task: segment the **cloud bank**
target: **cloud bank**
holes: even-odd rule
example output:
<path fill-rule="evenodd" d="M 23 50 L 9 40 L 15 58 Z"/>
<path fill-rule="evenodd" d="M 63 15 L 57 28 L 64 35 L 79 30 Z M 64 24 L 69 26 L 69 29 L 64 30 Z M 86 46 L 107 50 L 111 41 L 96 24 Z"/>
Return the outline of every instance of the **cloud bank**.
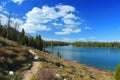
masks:
<path fill-rule="evenodd" d="M 80 18 L 74 14 L 76 11 L 74 7 L 69 5 L 65 5 L 59 4 L 58 5 L 51 7 L 45 5 L 41 7 L 43 8 L 35 7 L 33 7 L 33 9 L 27 12 L 25 16 L 24 15 L 25 22 L 22 26 L 21 28 L 24 28 L 27 33 L 37 33 L 39 31 L 49 31 L 53 29 L 54 28 L 55 30 L 58 26 L 59 27 L 61 28 L 57 31 L 54 31 L 56 35 L 68 34 L 72 33 L 76 33 L 81 32 L 81 29 L 78 27 L 77 26 L 81 24 Z"/>

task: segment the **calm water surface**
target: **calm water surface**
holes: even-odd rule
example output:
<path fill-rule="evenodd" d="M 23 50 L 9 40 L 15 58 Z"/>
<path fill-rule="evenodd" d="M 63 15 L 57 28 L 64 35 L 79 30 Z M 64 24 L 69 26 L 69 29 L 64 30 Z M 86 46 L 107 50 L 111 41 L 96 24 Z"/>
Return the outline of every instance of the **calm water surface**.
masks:
<path fill-rule="evenodd" d="M 62 56 L 62 58 L 68 59 L 80 62 L 81 63 L 87 65 L 92 66 L 103 69 L 108 70 L 114 71 L 115 70 L 115 66 L 120 62 L 120 49 L 118 48 L 87 48 L 81 47 L 65 46 L 54 46 L 53 50 L 53 54 L 55 54 L 59 51 Z M 47 51 L 51 51 L 51 48 L 46 48 Z"/>

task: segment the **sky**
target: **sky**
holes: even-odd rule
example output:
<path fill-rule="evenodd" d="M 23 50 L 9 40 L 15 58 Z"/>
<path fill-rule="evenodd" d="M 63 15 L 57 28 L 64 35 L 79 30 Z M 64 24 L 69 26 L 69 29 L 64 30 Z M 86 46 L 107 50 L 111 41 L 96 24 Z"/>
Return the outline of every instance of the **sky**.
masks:
<path fill-rule="evenodd" d="M 11 26 L 15 27 L 14 26 L 15 22 L 19 22 L 19 26 L 18 30 L 21 31 L 24 27 L 25 32 L 33 36 L 38 35 L 40 34 L 44 40 L 57 40 L 70 42 L 79 41 L 120 41 L 120 0 L 0 0 L 0 18 L 3 26 L 4 25 L 7 23 L 9 13 L 12 12 L 12 17 Z"/>

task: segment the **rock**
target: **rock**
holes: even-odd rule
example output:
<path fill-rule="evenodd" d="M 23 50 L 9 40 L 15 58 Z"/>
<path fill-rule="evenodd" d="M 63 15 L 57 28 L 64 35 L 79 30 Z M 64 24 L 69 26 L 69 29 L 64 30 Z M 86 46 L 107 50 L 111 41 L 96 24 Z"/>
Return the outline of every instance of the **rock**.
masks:
<path fill-rule="evenodd" d="M 60 74 L 55 74 L 55 78 L 60 78 Z"/>
<path fill-rule="evenodd" d="M 13 71 L 9 71 L 9 75 L 14 75 L 14 72 Z"/>
<path fill-rule="evenodd" d="M 60 66 L 60 68 L 63 68 L 63 66 Z"/>

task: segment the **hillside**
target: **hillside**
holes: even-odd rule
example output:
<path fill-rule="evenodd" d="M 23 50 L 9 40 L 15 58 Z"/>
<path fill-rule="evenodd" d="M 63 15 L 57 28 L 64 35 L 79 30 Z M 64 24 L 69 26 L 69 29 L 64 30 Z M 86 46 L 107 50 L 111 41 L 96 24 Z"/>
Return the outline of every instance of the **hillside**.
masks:
<path fill-rule="evenodd" d="M 64 59 L 62 59 L 56 56 L 52 55 L 49 53 L 45 52 L 35 49 L 19 45 L 18 44 L 14 42 L 1 37 L 0 38 L 0 80 L 13 80 L 11 79 L 18 80 L 22 80 L 22 78 L 30 76 L 31 76 L 32 79 L 29 80 L 61 80 L 64 78 L 67 80 L 114 80 L 113 77 L 114 72 L 106 71 L 94 68 L 95 67 L 89 67 L 79 63 Z M 15 73 L 15 75 L 8 75 L 9 71 L 14 71 Z M 35 58 L 33 57 L 37 55 L 38 58 Z M 31 53 L 35 53 L 34 55 Z M 36 64 L 35 62 L 37 62 L 37 66 Z M 26 80 L 28 79 L 23 79 Z M 32 65 L 29 65 L 30 64 Z M 35 69 L 37 70 L 34 70 Z"/>
<path fill-rule="evenodd" d="M 28 66 L 28 63 L 32 64 L 32 60 L 34 56 L 30 53 L 26 47 L 19 45 L 16 43 L 10 40 L 8 40 L 4 38 L 0 37 L 0 80 L 9 80 L 13 79 L 18 80 L 23 77 L 22 76 L 20 73 L 20 71 L 23 71 L 30 68 L 32 66 Z M 9 75 L 9 71 L 15 72 L 14 73 L 15 75 L 13 76 Z"/>

